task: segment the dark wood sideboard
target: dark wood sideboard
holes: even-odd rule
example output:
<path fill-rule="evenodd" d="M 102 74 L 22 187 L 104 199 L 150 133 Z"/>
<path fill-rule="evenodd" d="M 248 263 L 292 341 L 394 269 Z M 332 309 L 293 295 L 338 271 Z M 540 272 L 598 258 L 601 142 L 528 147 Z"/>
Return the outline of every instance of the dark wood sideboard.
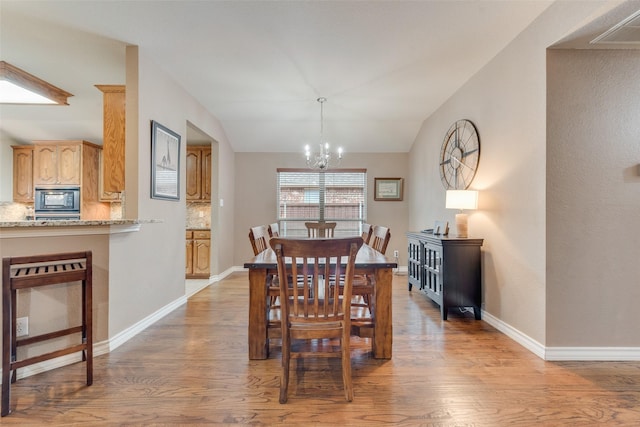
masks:
<path fill-rule="evenodd" d="M 407 232 L 408 244 L 408 287 L 410 292 L 414 285 L 440 306 L 442 319 L 446 321 L 449 308 L 460 307 L 469 307 L 473 308 L 475 319 L 480 321 L 481 315 L 481 247 L 484 239 L 470 238 L 458 238 L 419 232 Z"/>

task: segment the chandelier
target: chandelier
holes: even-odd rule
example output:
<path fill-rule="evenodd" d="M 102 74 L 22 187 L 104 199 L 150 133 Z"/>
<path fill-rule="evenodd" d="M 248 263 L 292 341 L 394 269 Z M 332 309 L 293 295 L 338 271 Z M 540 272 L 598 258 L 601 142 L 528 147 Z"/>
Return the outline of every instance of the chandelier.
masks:
<path fill-rule="evenodd" d="M 342 156 L 342 148 L 338 148 L 337 155 L 337 162 L 332 161 L 333 156 L 329 149 L 329 145 L 327 142 L 323 142 L 323 103 L 326 102 L 326 98 L 321 97 L 316 100 L 320 103 L 320 130 L 319 151 L 316 153 L 312 153 L 309 145 L 305 145 L 306 162 L 309 168 L 315 169 L 326 170 L 332 165 L 334 166 L 340 163 Z"/>

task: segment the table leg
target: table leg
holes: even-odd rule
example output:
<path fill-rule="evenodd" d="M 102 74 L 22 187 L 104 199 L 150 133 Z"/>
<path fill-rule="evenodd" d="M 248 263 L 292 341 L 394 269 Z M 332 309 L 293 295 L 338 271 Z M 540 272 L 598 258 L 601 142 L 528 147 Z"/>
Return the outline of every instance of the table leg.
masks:
<path fill-rule="evenodd" d="M 374 358 L 385 359 L 392 359 L 392 343 L 393 339 L 392 330 L 392 268 L 381 268 L 375 270 L 375 281 L 376 285 L 375 294 L 375 318 L 373 344 L 373 354 Z"/>
<path fill-rule="evenodd" d="M 269 354 L 268 328 L 267 285 L 266 286 L 267 273 L 267 269 L 249 269 L 249 311 L 248 334 L 249 359 L 267 359 Z"/>

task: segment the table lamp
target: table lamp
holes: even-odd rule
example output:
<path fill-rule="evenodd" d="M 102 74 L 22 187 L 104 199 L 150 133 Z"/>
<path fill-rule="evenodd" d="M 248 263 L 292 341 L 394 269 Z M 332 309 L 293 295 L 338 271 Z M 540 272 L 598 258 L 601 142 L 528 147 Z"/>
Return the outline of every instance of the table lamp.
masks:
<path fill-rule="evenodd" d="M 468 223 L 467 214 L 461 212 L 466 209 L 477 209 L 478 201 L 478 192 L 473 190 L 446 190 L 446 209 L 459 209 L 460 211 L 455 217 L 456 229 L 457 237 L 464 238 L 468 238 Z"/>

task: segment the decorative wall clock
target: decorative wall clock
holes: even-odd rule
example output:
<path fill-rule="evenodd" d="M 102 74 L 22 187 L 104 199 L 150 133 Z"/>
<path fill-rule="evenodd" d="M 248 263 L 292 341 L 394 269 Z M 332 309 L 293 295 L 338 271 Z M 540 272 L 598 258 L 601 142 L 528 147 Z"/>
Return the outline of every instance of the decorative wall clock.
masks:
<path fill-rule="evenodd" d="M 470 120 L 463 119 L 455 122 L 448 130 L 443 141 L 440 156 L 440 176 L 445 189 L 451 189 L 464 190 L 468 188 L 475 176 L 479 162 L 480 154 L 480 142 L 478 133 L 474 124 Z"/>

